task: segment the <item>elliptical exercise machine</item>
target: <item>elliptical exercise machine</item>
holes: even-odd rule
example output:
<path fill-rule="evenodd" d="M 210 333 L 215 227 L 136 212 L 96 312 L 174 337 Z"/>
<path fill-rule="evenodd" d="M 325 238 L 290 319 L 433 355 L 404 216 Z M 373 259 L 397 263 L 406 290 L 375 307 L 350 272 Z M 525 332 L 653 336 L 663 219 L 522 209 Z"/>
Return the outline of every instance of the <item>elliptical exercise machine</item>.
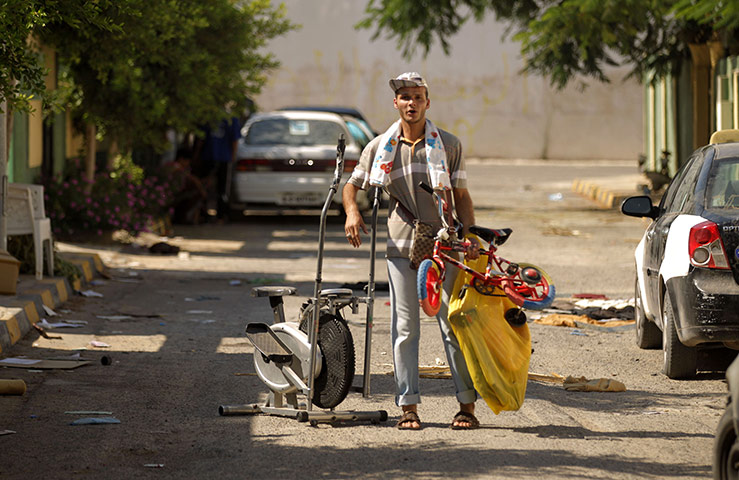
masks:
<path fill-rule="evenodd" d="M 303 303 L 296 322 L 286 322 L 283 297 L 296 294 L 296 288 L 288 286 L 265 286 L 253 288 L 251 294 L 256 297 L 268 297 L 274 318 L 274 323 L 249 322 L 244 332 L 254 347 L 254 362 L 257 375 L 270 390 L 265 404 L 222 405 L 218 409 L 222 416 L 257 414 L 291 417 L 301 422 L 310 421 L 312 425 L 342 421 L 367 421 L 378 423 L 388 419 L 387 411 L 337 411 L 332 409 L 342 402 L 350 391 L 360 392 L 366 398 L 370 393 L 370 367 L 375 281 L 376 229 L 381 190 L 374 189 L 371 228 L 370 261 L 369 279 L 364 296 L 355 296 L 351 289 L 321 289 L 324 243 L 328 211 L 339 186 L 344 167 L 345 138 L 342 134 L 338 142 L 334 175 L 320 218 L 317 270 L 313 296 Z M 348 306 L 354 314 L 358 313 L 360 304 L 366 304 L 365 340 L 363 373 L 361 385 L 354 386 L 355 353 L 352 335 L 342 312 Z M 304 394 L 306 401 L 299 401 L 299 394 Z M 313 405 L 324 410 L 312 410 Z"/>

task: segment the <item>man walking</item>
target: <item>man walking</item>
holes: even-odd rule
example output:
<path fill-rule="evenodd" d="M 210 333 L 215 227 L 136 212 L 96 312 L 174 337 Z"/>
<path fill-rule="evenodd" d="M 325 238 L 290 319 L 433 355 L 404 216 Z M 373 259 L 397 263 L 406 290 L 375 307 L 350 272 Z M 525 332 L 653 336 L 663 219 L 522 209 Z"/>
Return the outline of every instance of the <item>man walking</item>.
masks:
<path fill-rule="evenodd" d="M 439 129 L 425 116 L 430 104 L 427 82 L 417 72 L 408 72 L 390 80 L 390 87 L 395 93 L 393 104 L 401 118 L 365 147 L 359 162 L 343 190 L 343 203 L 347 216 L 345 227 L 347 239 L 353 247 L 361 246 L 360 233 L 368 233 L 356 202 L 357 191 L 372 186 L 383 187 L 389 195 L 387 260 L 391 302 L 391 331 L 396 389 L 396 404 L 402 408 L 403 414 L 397 424 L 400 429 L 421 429 L 417 406 L 420 402 L 418 363 L 420 332 L 420 311 L 416 288 L 416 271 L 410 267 L 409 255 L 415 220 L 432 224 L 436 231 L 442 226 L 432 197 L 417 186 L 423 180 L 437 190 L 451 192 L 457 215 L 463 225 L 462 235 L 468 234 L 468 227 L 474 224 L 473 204 L 466 186 L 466 173 L 460 140 L 450 133 Z M 455 279 L 455 272 L 448 271 L 444 286 L 443 304 L 437 316 L 460 407 L 451 424 L 453 429 L 471 429 L 480 426 L 474 412 L 476 393 L 458 342 L 447 319 L 449 295 Z M 479 257 L 479 247 L 474 241 L 465 257 L 472 259 Z"/>

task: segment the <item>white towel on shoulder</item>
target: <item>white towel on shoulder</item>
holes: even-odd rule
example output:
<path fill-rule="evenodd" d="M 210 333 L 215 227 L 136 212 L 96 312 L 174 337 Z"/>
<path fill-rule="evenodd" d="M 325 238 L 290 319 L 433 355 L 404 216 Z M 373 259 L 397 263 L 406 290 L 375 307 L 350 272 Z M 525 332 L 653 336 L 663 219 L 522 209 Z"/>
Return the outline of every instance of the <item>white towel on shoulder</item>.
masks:
<path fill-rule="evenodd" d="M 446 152 L 438 130 L 431 121 L 427 119 L 425 127 L 425 143 L 426 157 L 430 181 L 434 189 L 451 190 L 451 183 L 446 163 Z M 399 119 L 381 136 L 379 147 L 372 164 L 370 175 L 370 184 L 374 186 L 386 186 L 389 180 L 388 176 L 393 166 L 396 150 L 402 134 Z"/>

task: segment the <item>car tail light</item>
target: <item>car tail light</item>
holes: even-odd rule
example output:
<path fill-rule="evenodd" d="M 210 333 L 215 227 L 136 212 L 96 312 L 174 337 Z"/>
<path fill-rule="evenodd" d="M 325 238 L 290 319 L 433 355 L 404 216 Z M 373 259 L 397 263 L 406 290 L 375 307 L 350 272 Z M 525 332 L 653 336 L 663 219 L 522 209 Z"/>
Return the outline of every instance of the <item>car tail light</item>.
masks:
<path fill-rule="evenodd" d="M 345 160 L 344 163 L 344 172 L 352 172 L 357 164 L 359 162 L 356 160 Z"/>
<path fill-rule="evenodd" d="M 269 166 L 269 160 L 265 159 L 248 159 L 242 159 L 237 161 L 235 168 L 238 171 L 250 171 L 263 170 Z"/>
<path fill-rule="evenodd" d="M 729 269 L 726 254 L 719 233 L 718 225 L 710 221 L 706 221 L 692 227 L 689 234 L 689 252 L 691 264 L 700 267 L 722 269 Z"/>

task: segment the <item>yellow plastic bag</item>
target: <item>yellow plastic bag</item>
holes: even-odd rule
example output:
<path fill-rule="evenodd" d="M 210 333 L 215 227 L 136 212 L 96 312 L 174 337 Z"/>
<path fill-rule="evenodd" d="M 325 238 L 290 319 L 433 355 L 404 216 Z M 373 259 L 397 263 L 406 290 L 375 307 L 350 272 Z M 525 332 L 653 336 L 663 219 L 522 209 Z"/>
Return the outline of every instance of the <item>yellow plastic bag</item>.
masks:
<path fill-rule="evenodd" d="M 459 342 L 476 390 L 496 415 L 503 410 L 517 410 L 521 407 L 525 395 L 531 351 L 530 333 L 527 324 L 514 328 L 504 319 L 504 313 L 509 309 L 518 307 L 497 288 L 495 296 L 482 295 L 472 287 L 465 287 L 470 283 L 471 275 L 461 271 L 456 279 L 449 305 L 449 322 Z M 487 257 L 481 257 L 477 260 L 465 262 L 469 267 L 479 272 L 485 272 Z"/>

